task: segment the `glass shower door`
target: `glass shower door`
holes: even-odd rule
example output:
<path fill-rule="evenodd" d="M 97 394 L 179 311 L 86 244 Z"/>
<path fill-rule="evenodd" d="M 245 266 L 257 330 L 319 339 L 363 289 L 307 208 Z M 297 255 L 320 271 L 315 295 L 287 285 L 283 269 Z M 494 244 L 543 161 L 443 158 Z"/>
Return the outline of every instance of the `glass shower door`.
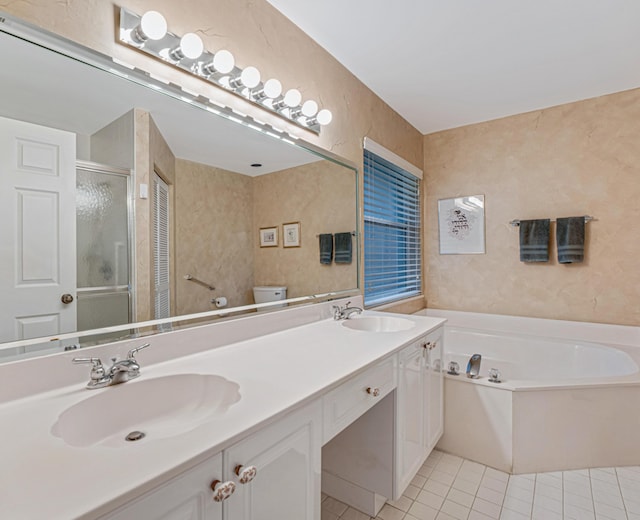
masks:
<path fill-rule="evenodd" d="M 77 245 L 77 279 L 78 313 L 77 320 L 78 330 L 96 329 L 130 322 L 131 311 L 130 254 L 131 245 L 130 236 L 129 190 L 130 176 L 127 172 L 92 164 L 78 166 L 76 183 Z"/>

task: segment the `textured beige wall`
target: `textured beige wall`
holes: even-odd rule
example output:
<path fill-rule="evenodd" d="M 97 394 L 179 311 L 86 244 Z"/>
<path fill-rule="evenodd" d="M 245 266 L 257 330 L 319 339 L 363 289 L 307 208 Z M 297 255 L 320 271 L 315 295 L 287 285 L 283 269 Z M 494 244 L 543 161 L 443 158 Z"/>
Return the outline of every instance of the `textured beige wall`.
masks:
<path fill-rule="evenodd" d="M 229 307 L 252 303 L 253 271 L 253 201 L 252 178 L 186 160 L 176 159 L 175 203 L 176 211 L 176 311 L 177 315 L 199 312 L 215 309 L 210 302 L 213 297 L 223 296 L 227 298 Z M 215 286 L 215 292 L 184 279 L 186 273 Z"/>
<path fill-rule="evenodd" d="M 447 309 L 574 320 L 640 325 L 640 270 L 637 265 L 640 252 L 637 227 L 640 217 L 640 181 L 637 176 L 640 165 L 640 89 L 429 135 L 424 138 L 426 186 L 426 247 L 428 256 L 427 297 L 429 307 Z M 550 218 L 590 214 L 598 219 L 587 224 L 586 260 L 583 264 L 557 265 L 555 244 L 550 264 L 526 264 L 519 262 L 518 229 L 507 224 L 513 219 Z M 484 193 L 486 206 L 486 255 L 438 255 L 437 199 Z"/>
<path fill-rule="evenodd" d="M 255 285 L 287 285 L 287 297 L 294 297 L 327 292 L 334 290 L 355 288 L 357 284 L 356 244 L 353 240 L 353 263 L 322 265 L 319 261 L 319 233 L 351 232 L 355 229 L 356 207 L 355 174 L 344 167 L 329 161 L 320 161 L 254 178 L 254 229 L 256 236 L 260 227 L 278 227 L 279 247 L 260 248 L 257 236 L 255 242 Z M 283 223 L 300 222 L 300 247 L 283 247 Z"/>
<path fill-rule="evenodd" d="M 362 141 L 366 135 L 419 167 L 423 160 L 422 150 L 423 140 L 419 132 L 403 119 L 324 50 L 264 0 L 187 0 L 181 3 L 170 0 L 123 0 L 117 4 L 139 13 L 152 9 L 162 12 L 169 22 L 169 29 L 176 33 L 196 32 L 202 37 L 206 47 L 213 51 L 224 47 L 234 53 L 238 66 L 256 65 L 265 78 L 278 77 L 286 88 L 299 88 L 305 98 L 312 98 L 333 112 L 335 120 L 318 136 L 289 124 L 277 116 L 264 112 L 234 95 L 117 43 L 115 38 L 117 14 L 116 6 L 110 0 L 66 0 L 62 2 L 47 0 L 16 1 L 0 0 L 0 9 L 101 52 L 114 56 L 225 104 L 289 131 L 308 141 L 347 159 L 362 167 Z"/>

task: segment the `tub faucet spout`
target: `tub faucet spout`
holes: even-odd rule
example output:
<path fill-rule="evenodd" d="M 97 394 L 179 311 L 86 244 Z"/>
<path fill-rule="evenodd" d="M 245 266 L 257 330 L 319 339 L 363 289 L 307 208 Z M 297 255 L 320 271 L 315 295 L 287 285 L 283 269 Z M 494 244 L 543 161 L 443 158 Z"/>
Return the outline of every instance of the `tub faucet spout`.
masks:
<path fill-rule="evenodd" d="M 467 365 L 466 374 L 468 378 L 478 378 L 479 376 L 481 361 L 481 354 L 473 354 L 469 360 Z"/>

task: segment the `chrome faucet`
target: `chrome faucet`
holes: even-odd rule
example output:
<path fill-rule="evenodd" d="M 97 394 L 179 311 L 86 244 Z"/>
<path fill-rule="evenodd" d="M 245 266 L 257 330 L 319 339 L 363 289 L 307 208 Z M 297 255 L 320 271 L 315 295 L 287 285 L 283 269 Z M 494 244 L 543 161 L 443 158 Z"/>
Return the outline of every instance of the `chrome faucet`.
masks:
<path fill-rule="evenodd" d="M 481 361 L 481 354 L 473 354 L 469 360 L 467 365 L 466 374 L 468 378 L 477 378 L 479 377 Z"/>
<path fill-rule="evenodd" d="M 360 314 L 363 312 L 363 309 L 358 307 L 348 307 L 351 303 L 349 300 L 344 307 L 334 305 L 332 308 L 333 310 L 333 316 L 334 320 L 342 320 L 349 319 L 353 313 Z"/>
<path fill-rule="evenodd" d="M 121 360 L 113 359 L 113 365 L 106 371 L 100 358 L 73 358 L 72 362 L 76 364 L 81 364 L 90 363 L 92 366 L 90 374 L 90 379 L 86 386 L 89 389 L 97 389 L 126 382 L 139 376 L 140 374 L 140 366 L 135 358 L 135 354 L 139 351 L 151 345 L 147 343 L 128 351 L 127 359 Z"/>

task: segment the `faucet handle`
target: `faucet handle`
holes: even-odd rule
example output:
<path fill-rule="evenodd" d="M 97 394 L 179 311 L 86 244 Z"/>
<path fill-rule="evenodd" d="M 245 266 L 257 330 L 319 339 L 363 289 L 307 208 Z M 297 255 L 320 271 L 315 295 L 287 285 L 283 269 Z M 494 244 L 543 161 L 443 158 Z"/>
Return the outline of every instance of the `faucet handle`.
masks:
<path fill-rule="evenodd" d="M 100 359 L 92 357 L 90 358 L 73 358 L 71 363 L 78 364 L 87 364 L 91 362 L 92 366 L 90 375 L 91 381 L 99 381 L 105 377 L 105 370 Z"/>
<path fill-rule="evenodd" d="M 132 349 L 128 351 L 127 359 L 131 360 L 135 360 L 135 354 L 141 350 L 145 348 L 150 346 L 150 343 L 147 343 Z"/>

